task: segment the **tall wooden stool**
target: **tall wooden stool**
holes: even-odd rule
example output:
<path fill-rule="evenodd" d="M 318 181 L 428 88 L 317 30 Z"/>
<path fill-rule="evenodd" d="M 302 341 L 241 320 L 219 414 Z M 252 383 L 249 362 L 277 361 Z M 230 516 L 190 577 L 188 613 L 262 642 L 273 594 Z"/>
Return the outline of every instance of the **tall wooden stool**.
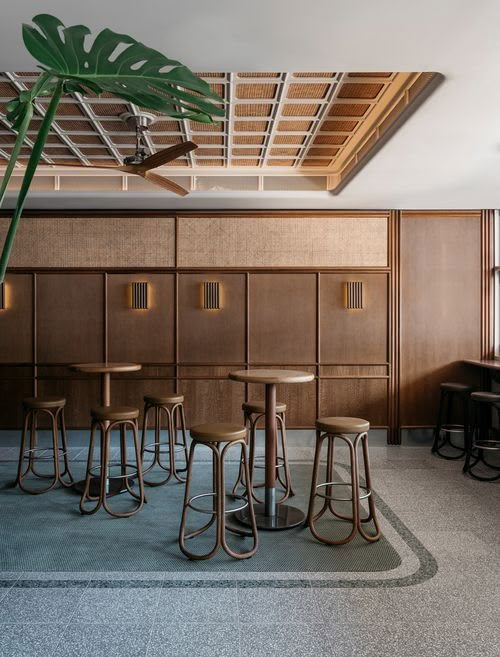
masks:
<path fill-rule="evenodd" d="M 473 387 L 462 383 L 452 383 L 448 382 L 440 384 L 440 398 L 437 421 L 434 431 L 434 439 L 432 449 L 432 453 L 436 453 L 441 457 L 448 460 L 455 460 L 463 458 L 466 453 L 467 448 L 469 425 L 469 400 L 470 396 L 473 391 Z M 452 423 L 452 417 L 454 406 L 460 406 L 463 424 Z M 457 433 L 463 433 L 464 439 L 464 443 L 463 447 L 455 444 L 452 440 L 452 436 Z M 441 451 L 445 446 L 455 450 L 456 454 L 446 454 Z"/>
<path fill-rule="evenodd" d="M 67 440 L 64 417 L 64 409 L 66 402 L 65 398 L 55 397 L 31 397 L 23 400 L 23 408 L 24 416 L 16 483 L 23 491 L 32 494 L 39 494 L 47 492 L 55 487 L 58 483 L 65 487 L 71 486 L 74 482 L 69 468 Z M 37 447 L 37 417 L 43 414 L 48 415 L 51 423 L 52 447 Z M 31 488 L 22 480 L 30 473 L 40 479 L 52 479 L 51 484 L 42 488 Z M 53 474 L 42 473 L 36 470 L 35 462 L 47 462 L 52 460 L 53 466 Z M 28 431 L 30 435 L 29 448 L 26 447 Z M 61 472 L 60 460 L 62 456 L 64 468 Z M 24 461 L 28 461 L 26 468 L 23 471 Z M 61 437 L 61 446 L 59 446 L 59 432 Z M 68 478 L 65 482 L 63 477 Z"/>
<path fill-rule="evenodd" d="M 486 459 L 486 453 L 500 452 L 500 434 L 499 429 L 492 426 L 492 412 L 496 411 L 497 419 L 500 425 L 500 394 L 496 393 L 477 391 L 470 395 L 472 406 L 472 422 L 463 472 L 480 481 L 494 481 L 500 479 L 500 464 L 495 465 Z M 476 471 L 476 466 L 481 463 L 493 473 L 490 477 L 480 474 Z"/>
<path fill-rule="evenodd" d="M 316 446 L 307 522 L 311 532 L 315 538 L 324 543 L 331 545 L 341 545 L 350 542 L 358 531 L 366 541 L 375 542 L 380 538 L 381 533 L 376 514 L 371 482 L 368 448 L 368 433 L 370 426 L 368 421 L 359 418 L 339 417 L 327 417 L 316 420 Z M 315 524 L 324 514 L 328 509 L 334 517 L 350 522 L 352 526 L 350 534 L 343 539 L 333 540 L 319 534 Z M 349 453 L 351 476 L 351 484 L 340 481 L 334 481 L 334 447 L 337 439 L 346 443 Z M 322 446 L 327 441 L 326 481 L 318 484 L 318 477 Z M 361 442 L 362 447 L 365 473 L 365 485 L 361 486 L 359 480 L 358 447 Z M 351 502 L 352 512 L 350 516 L 342 514 L 335 510 L 334 505 L 335 501 L 344 502 Z M 335 496 L 334 489 L 339 486 L 350 487 L 351 495 L 347 497 Z M 368 503 L 369 512 L 366 518 L 361 517 L 360 501 L 365 499 Z M 375 535 L 368 534 L 363 525 L 372 521 L 375 528 Z M 316 497 L 323 499 L 323 504 L 320 510 L 315 513 L 314 506 Z M 356 435 L 353 441 L 350 435 Z"/>
<path fill-rule="evenodd" d="M 248 427 L 249 461 L 250 478 L 252 483 L 252 496 L 259 504 L 265 501 L 257 496 L 255 489 L 265 487 L 264 483 L 256 484 L 254 480 L 254 469 L 265 469 L 264 456 L 256 456 L 256 426 L 260 419 L 265 416 L 265 401 L 254 401 L 252 402 L 243 402 L 242 407 L 245 426 Z M 287 408 L 284 402 L 276 402 L 276 421 L 280 439 L 277 443 L 277 451 L 281 446 L 281 455 L 277 453 L 276 465 L 277 478 L 283 489 L 283 494 L 275 503 L 285 502 L 289 497 L 294 495 L 291 482 L 291 477 L 288 459 L 286 439 L 286 430 L 285 415 Z M 234 494 L 243 479 L 243 466 L 241 462 L 238 478 L 233 489 Z"/>
<path fill-rule="evenodd" d="M 239 444 L 241 451 L 241 459 L 243 463 L 245 491 L 251 491 L 246 440 L 246 428 L 239 425 L 224 423 L 199 425 L 190 429 L 192 441 L 189 454 L 188 467 L 183 509 L 179 535 L 179 546 L 184 555 L 193 560 L 202 560 L 211 558 L 220 547 L 230 556 L 236 559 L 247 559 L 254 555 L 258 546 L 258 537 L 251 497 L 248 493 L 230 496 L 235 499 L 241 502 L 236 508 L 226 508 L 225 476 L 224 471 L 226 454 L 235 446 Z M 200 445 L 205 445 L 212 451 L 213 473 L 213 491 L 189 497 L 192 478 L 192 472 L 196 448 Z M 216 533 L 215 546 L 206 554 L 196 554 L 186 549 L 186 541 L 202 534 L 210 528 L 216 522 Z M 243 537 L 250 537 L 254 540 L 251 549 L 244 552 L 237 552 L 228 546 L 226 539 L 226 530 Z M 248 507 L 251 527 L 250 531 L 226 524 L 226 516 L 231 515 Z M 200 528 L 186 534 L 186 526 L 188 509 L 211 516 L 210 520 Z M 196 500 L 209 497 L 214 500 L 211 509 L 203 508 L 195 504 Z"/>
<path fill-rule="evenodd" d="M 101 506 L 111 515 L 117 517 L 128 517 L 138 512 L 143 506 L 145 499 L 137 421 L 139 410 L 132 407 L 101 406 L 91 409 L 92 422 L 85 483 L 80 503 L 80 510 L 82 514 L 95 514 Z M 125 512 L 112 510 L 108 503 L 107 484 L 110 477 L 118 480 L 122 479 L 124 488 L 137 502 L 133 509 Z M 110 442 L 111 432 L 114 428 L 120 430 L 120 461 L 110 462 Z M 126 446 L 127 428 L 132 429 L 135 458 L 135 463 L 128 463 L 127 458 L 127 450 Z M 96 433 L 98 429 L 100 433 L 100 465 L 92 467 Z M 95 497 L 90 495 L 90 488 L 91 480 L 96 477 L 100 478 L 99 495 Z M 130 480 L 131 475 L 138 479 L 139 493 L 134 492 Z M 95 501 L 93 508 L 87 509 L 85 505 L 89 501 Z"/>
<path fill-rule="evenodd" d="M 168 483 L 173 476 L 177 481 L 184 483 L 186 481 L 178 474 L 187 471 L 188 451 L 186 433 L 186 426 L 183 402 L 184 402 L 184 395 L 174 395 L 156 396 L 148 395 L 144 396 L 144 408 L 141 447 L 141 455 L 143 466 L 143 475 L 152 470 L 155 466 L 168 473 L 167 477 L 156 481 L 144 479 L 144 483 L 150 486 L 158 486 Z M 154 431 L 155 439 L 153 443 L 147 444 L 148 417 L 151 411 L 154 412 Z M 161 442 L 161 417 L 162 413 L 166 416 L 168 440 Z M 177 467 L 175 454 L 183 451 L 185 465 L 181 470 Z M 147 453 L 153 454 L 153 458 L 150 464 L 144 464 L 144 458 Z M 178 431 L 180 427 L 182 438 L 181 442 L 178 441 Z M 168 454 L 168 464 L 164 463 L 162 457 Z"/>

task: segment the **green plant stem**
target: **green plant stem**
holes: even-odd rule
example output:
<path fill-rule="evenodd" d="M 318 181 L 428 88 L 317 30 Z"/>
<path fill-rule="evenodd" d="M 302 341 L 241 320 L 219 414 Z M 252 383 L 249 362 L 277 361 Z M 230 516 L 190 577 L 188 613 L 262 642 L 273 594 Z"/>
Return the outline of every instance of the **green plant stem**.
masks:
<path fill-rule="evenodd" d="M 63 80 L 60 80 L 55 89 L 54 93 L 43 120 L 30 157 L 23 180 L 17 201 L 16 207 L 9 226 L 0 258 L 0 283 L 4 281 L 6 271 L 16 232 L 30 186 L 35 173 L 49 132 L 63 91 Z"/>
<path fill-rule="evenodd" d="M 33 115 L 33 103 L 28 103 L 25 116 L 19 128 L 14 147 L 8 162 L 6 170 L 0 186 L 0 207 L 2 206 L 6 193 L 8 185 L 16 164 L 27 132 Z M 42 92 L 51 79 L 51 75 L 46 73 L 42 73 L 31 91 L 33 99 Z"/>
<path fill-rule="evenodd" d="M 8 163 L 0 188 L 0 208 L 3 203 L 11 176 L 13 172 L 23 144 L 27 131 L 33 115 L 33 107 L 30 103 L 18 132 L 13 150 L 9 159 Z"/>

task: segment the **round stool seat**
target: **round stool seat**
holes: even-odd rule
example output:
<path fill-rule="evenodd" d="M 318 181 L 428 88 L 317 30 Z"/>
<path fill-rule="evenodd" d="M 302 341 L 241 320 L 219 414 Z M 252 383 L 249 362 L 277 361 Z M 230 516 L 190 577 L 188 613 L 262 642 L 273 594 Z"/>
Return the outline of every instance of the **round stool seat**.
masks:
<path fill-rule="evenodd" d="M 363 433 L 369 431 L 370 423 L 364 419 L 348 417 L 324 417 L 318 419 L 316 422 L 316 427 L 318 430 L 330 433 L 354 434 Z"/>
<path fill-rule="evenodd" d="M 208 423 L 192 427 L 190 431 L 191 437 L 195 439 L 199 442 L 207 443 L 228 442 L 245 439 L 246 435 L 246 428 L 236 424 L 226 423 Z"/>
<path fill-rule="evenodd" d="M 25 408 L 40 409 L 51 409 L 55 408 L 64 407 L 66 403 L 66 399 L 61 397 L 54 397 L 49 396 L 45 397 L 35 397 L 25 398 L 23 401 L 23 405 Z"/>
<path fill-rule="evenodd" d="M 107 421 L 124 420 L 130 420 L 137 419 L 139 415 L 139 410 L 133 407 L 125 406 L 99 406 L 91 409 L 91 415 L 94 419 Z"/>
<path fill-rule="evenodd" d="M 500 403 L 500 394 L 491 392 L 483 391 L 479 391 L 471 393 L 471 400 L 478 402 L 495 403 Z"/>
<path fill-rule="evenodd" d="M 466 384 L 450 382 L 446 382 L 440 384 L 441 389 L 446 391 L 453 392 L 461 393 L 463 394 L 471 392 L 475 389 L 471 386 Z"/>
<path fill-rule="evenodd" d="M 144 396 L 145 403 L 153 405 L 165 405 L 183 403 L 184 401 L 184 395 L 180 394 L 173 394 L 169 395 L 165 395 L 161 396 L 149 395 Z"/>
<path fill-rule="evenodd" d="M 250 402 L 244 402 L 242 405 L 242 410 L 250 413 L 265 414 L 265 401 L 252 401 Z M 276 402 L 276 413 L 282 413 L 286 412 L 286 404 L 282 402 Z"/>

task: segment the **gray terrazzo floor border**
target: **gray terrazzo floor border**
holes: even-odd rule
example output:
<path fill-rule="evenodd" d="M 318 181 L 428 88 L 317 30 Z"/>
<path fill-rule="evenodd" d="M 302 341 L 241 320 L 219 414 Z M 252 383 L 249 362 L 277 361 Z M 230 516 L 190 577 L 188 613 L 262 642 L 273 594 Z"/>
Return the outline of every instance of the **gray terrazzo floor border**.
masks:
<path fill-rule="evenodd" d="M 430 580 L 437 572 L 437 562 L 430 552 L 384 500 L 381 496 L 375 493 L 375 499 L 383 531 L 401 556 L 401 566 L 384 574 L 378 573 L 258 573 L 251 572 L 239 573 L 206 573 L 178 572 L 133 574 L 121 572 L 111 574 L 105 573 L 9 573 L 7 577 L 0 573 L 0 589 L 17 588 L 146 588 L 204 588 L 208 587 L 225 588 L 292 588 L 308 586 L 315 588 L 388 588 L 413 586 Z M 347 471 L 346 466 L 341 466 Z"/>

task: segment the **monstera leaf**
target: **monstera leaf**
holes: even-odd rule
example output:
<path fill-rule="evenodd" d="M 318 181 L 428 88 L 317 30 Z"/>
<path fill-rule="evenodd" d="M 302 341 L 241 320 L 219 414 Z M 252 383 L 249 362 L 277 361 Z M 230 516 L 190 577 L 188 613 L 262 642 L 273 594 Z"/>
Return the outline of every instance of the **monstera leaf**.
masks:
<path fill-rule="evenodd" d="M 85 50 L 85 39 L 91 34 L 89 29 L 82 25 L 65 27 L 59 19 L 46 14 L 39 14 L 32 19 L 37 28 L 23 24 L 23 39 L 28 50 L 41 64 L 43 69 L 55 77 L 69 81 L 90 89 L 98 94 L 106 91 L 140 106 L 155 110 L 177 119 L 188 119 L 205 122 L 213 122 L 212 115 L 223 116 L 225 110 L 212 101 L 223 102 L 221 98 L 211 90 L 209 84 L 194 75 L 188 68 L 139 42 L 127 35 L 117 33 L 109 29 L 102 30 L 96 37 L 89 50 Z"/>
<path fill-rule="evenodd" d="M 85 95 L 90 91 L 98 95 L 107 92 L 137 105 L 176 119 L 213 123 L 215 118 L 224 116 L 223 99 L 211 90 L 209 84 L 194 75 L 187 67 L 126 35 L 107 29 L 101 30 L 87 50 L 87 38 L 91 33 L 87 27 L 80 25 L 67 27 L 58 19 L 45 13 L 33 17 L 34 26 L 23 24 L 23 40 L 31 55 L 39 61 L 43 70 L 34 86 L 7 104 L 7 116 L 18 136 L 0 186 L 0 207 L 33 115 L 35 100 L 40 96 L 50 96 L 51 100 L 41 124 L 26 170 L 0 258 L 0 283 L 3 281 L 18 225 L 32 180 L 36 170 L 60 100 L 64 94 L 77 92 Z"/>

